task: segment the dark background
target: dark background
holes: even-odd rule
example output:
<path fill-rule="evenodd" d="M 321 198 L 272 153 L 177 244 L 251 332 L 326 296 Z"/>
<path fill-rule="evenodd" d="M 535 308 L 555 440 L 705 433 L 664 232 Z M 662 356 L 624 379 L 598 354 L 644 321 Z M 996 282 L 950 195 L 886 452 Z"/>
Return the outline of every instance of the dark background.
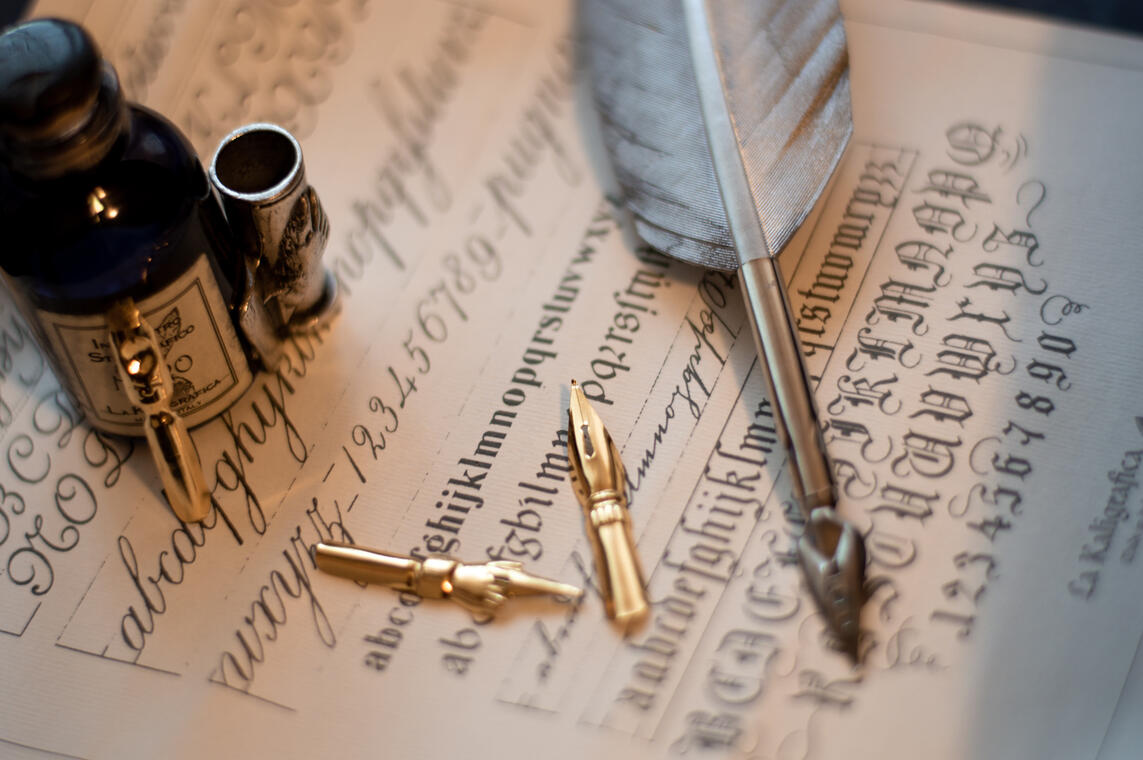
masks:
<path fill-rule="evenodd" d="M 1104 28 L 1143 34 L 1143 4 L 1138 0 L 1026 0 L 961 0 L 962 4 L 1016 11 L 1062 20 L 1073 21 Z"/>
<path fill-rule="evenodd" d="M 1004 9 L 1062 20 L 1072 21 L 1094 26 L 1139 34 L 1143 34 L 1143 2 L 1134 0 L 961 0 L 962 4 Z M 6 26 L 19 18 L 32 3 L 25 0 L 0 0 L 0 26 Z"/>

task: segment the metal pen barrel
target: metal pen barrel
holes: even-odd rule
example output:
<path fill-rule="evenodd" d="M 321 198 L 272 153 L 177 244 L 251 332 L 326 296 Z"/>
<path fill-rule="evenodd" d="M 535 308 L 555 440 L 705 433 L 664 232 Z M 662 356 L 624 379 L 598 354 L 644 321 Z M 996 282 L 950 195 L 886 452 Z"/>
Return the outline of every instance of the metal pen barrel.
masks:
<path fill-rule="evenodd" d="M 792 490 L 805 517 L 820 506 L 833 508 L 837 502 L 837 490 L 827 455 L 811 386 L 800 348 L 780 272 L 774 257 L 764 257 L 745 262 L 738 271 L 761 366 L 762 374 L 772 406 L 777 431 L 788 454 L 793 483 Z"/>

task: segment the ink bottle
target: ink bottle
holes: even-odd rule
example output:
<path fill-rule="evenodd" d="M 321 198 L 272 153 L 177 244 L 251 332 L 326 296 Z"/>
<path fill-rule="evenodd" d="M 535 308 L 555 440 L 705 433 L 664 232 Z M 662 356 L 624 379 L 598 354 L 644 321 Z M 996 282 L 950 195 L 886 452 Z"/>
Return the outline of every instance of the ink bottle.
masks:
<path fill-rule="evenodd" d="M 208 420 L 235 402 L 252 382 L 252 355 L 230 315 L 244 271 L 243 256 L 236 251 L 219 203 L 196 153 L 176 127 L 158 114 L 125 100 L 115 72 L 84 29 L 68 21 L 44 18 L 13 27 L 0 36 L 0 223 L 5 235 L 0 261 L 5 281 L 63 385 L 94 428 L 111 433 L 143 436 L 146 414 L 132 400 L 109 330 L 109 314 L 124 302 L 137 309 L 148 335 L 153 334 L 169 375 L 169 408 L 190 427 Z"/>

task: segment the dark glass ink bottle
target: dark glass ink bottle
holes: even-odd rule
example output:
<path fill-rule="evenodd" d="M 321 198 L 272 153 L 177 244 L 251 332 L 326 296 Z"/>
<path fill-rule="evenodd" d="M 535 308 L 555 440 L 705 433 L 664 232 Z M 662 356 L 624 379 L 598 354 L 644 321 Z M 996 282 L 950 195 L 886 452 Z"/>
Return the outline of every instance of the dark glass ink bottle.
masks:
<path fill-rule="evenodd" d="M 0 223 L 4 236 L 0 259 L 6 282 L 48 354 L 57 375 L 96 429 L 120 434 L 141 435 L 144 416 L 125 395 L 108 337 L 107 310 L 129 298 L 155 333 L 174 386 L 172 408 L 190 427 L 212 418 L 236 400 L 252 381 L 250 359 L 228 311 L 241 263 L 230 247 L 220 207 L 195 152 L 177 129 L 157 113 L 125 101 L 115 73 L 84 29 L 65 20 L 30 21 L 0 36 Z"/>

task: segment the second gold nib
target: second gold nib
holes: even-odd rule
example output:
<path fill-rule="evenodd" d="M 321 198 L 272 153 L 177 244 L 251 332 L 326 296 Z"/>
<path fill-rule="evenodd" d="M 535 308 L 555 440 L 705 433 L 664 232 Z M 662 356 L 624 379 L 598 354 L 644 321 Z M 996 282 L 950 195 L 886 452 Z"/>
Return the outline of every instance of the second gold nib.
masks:
<path fill-rule="evenodd" d="M 422 560 L 409 556 L 341 543 L 318 543 L 315 548 L 315 560 L 318 567 L 325 572 L 354 580 L 384 585 L 402 591 L 412 592 L 424 598 L 442 598 L 451 600 L 474 612 L 489 613 L 495 611 L 508 597 L 546 595 L 577 600 L 583 593 L 580 588 L 529 574 L 518 562 L 498 561 L 483 563 L 464 563 L 448 557 L 432 556 Z"/>
<path fill-rule="evenodd" d="M 642 573 L 627 509 L 626 474 L 618 450 L 599 417 L 589 403 L 581 387 L 572 380 L 569 410 L 568 448 L 573 477 L 572 486 L 584 510 L 585 528 L 593 547 L 597 574 L 608 617 L 624 626 L 631 627 L 643 621 L 649 610 Z"/>

